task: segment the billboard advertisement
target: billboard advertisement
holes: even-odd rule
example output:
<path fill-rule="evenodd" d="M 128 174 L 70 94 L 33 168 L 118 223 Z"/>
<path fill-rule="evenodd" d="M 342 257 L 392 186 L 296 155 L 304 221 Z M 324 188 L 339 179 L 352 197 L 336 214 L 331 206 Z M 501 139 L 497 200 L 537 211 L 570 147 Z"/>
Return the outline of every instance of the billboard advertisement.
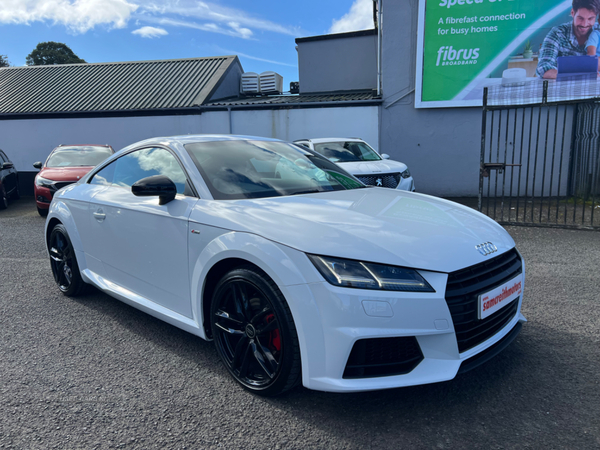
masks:
<path fill-rule="evenodd" d="M 526 80 L 540 79 L 536 74 L 542 43 L 552 28 L 574 22 L 571 13 L 572 0 L 419 0 L 419 33 L 417 51 L 416 101 L 415 106 L 419 108 L 437 107 L 481 106 L 484 86 L 500 86 L 504 74 L 506 78 L 511 73 L 525 76 Z M 507 69 L 524 69 L 507 73 Z"/>

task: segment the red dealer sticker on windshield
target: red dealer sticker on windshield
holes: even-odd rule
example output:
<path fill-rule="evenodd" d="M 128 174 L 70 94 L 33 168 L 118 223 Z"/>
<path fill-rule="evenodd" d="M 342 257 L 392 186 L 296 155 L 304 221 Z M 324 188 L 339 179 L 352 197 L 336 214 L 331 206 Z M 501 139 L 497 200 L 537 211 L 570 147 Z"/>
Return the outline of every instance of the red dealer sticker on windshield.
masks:
<path fill-rule="evenodd" d="M 479 296 L 479 319 L 483 319 L 493 314 L 507 305 L 522 294 L 522 274 L 521 274 L 504 284 L 490 291 Z"/>

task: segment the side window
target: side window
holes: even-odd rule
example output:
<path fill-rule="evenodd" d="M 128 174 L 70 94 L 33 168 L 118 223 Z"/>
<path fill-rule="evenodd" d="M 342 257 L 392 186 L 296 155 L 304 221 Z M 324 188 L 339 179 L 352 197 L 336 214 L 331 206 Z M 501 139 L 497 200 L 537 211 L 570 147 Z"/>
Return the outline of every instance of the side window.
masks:
<path fill-rule="evenodd" d="M 92 178 L 89 183 L 91 184 L 108 186 L 112 185 L 113 178 L 116 165 L 118 160 L 113 162 L 95 174 Z"/>
<path fill-rule="evenodd" d="M 177 187 L 177 193 L 189 195 L 187 186 L 185 173 L 176 158 L 167 150 L 160 148 L 147 148 L 130 153 L 118 159 L 95 174 L 90 183 L 93 184 L 119 186 L 128 188 L 138 181 L 144 178 L 156 175 L 164 175 L 171 179 Z"/>

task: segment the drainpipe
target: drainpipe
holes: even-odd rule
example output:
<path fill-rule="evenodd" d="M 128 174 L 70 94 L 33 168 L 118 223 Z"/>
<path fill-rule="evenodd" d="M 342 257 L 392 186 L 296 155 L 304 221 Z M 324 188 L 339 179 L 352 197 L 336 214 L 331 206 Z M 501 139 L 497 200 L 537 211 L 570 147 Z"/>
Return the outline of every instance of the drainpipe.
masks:
<path fill-rule="evenodd" d="M 381 87 L 382 83 L 382 21 L 382 0 L 373 0 L 377 2 L 378 9 L 377 20 L 378 39 L 377 50 L 377 93 L 378 97 L 381 97 L 382 91 Z M 382 130 L 383 110 L 381 104 L 378 109 L 378 149 L 381 153 L 382 149 Z"/>
<path fill-rule="evenodd" d="M 378 32 L 377 65 L 377 95 L 381 97 L 382 73 L 382 0 L 377 0 L 378 4 L 377 26 Z"/>
<path fill-rule="evenodd" d="M 229 134 L 231 135 L 233 134 L 232 117 L 232 109 L 230 106 L 226 109 L 228 110 L 229 128 Z"/>

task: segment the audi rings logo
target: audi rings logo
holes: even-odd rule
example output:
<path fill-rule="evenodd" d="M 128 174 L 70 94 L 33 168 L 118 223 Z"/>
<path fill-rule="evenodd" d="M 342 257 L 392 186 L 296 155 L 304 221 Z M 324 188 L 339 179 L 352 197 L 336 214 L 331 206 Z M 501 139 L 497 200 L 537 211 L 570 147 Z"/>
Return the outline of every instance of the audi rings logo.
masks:
<path fill-rule="evenodd" d="M 497 252 L 497 248 L 494 244 L 490 242 L 487 242 L 476 246 L 476 249 L 484 256 L 490 255 L 491 254 Z"/>

